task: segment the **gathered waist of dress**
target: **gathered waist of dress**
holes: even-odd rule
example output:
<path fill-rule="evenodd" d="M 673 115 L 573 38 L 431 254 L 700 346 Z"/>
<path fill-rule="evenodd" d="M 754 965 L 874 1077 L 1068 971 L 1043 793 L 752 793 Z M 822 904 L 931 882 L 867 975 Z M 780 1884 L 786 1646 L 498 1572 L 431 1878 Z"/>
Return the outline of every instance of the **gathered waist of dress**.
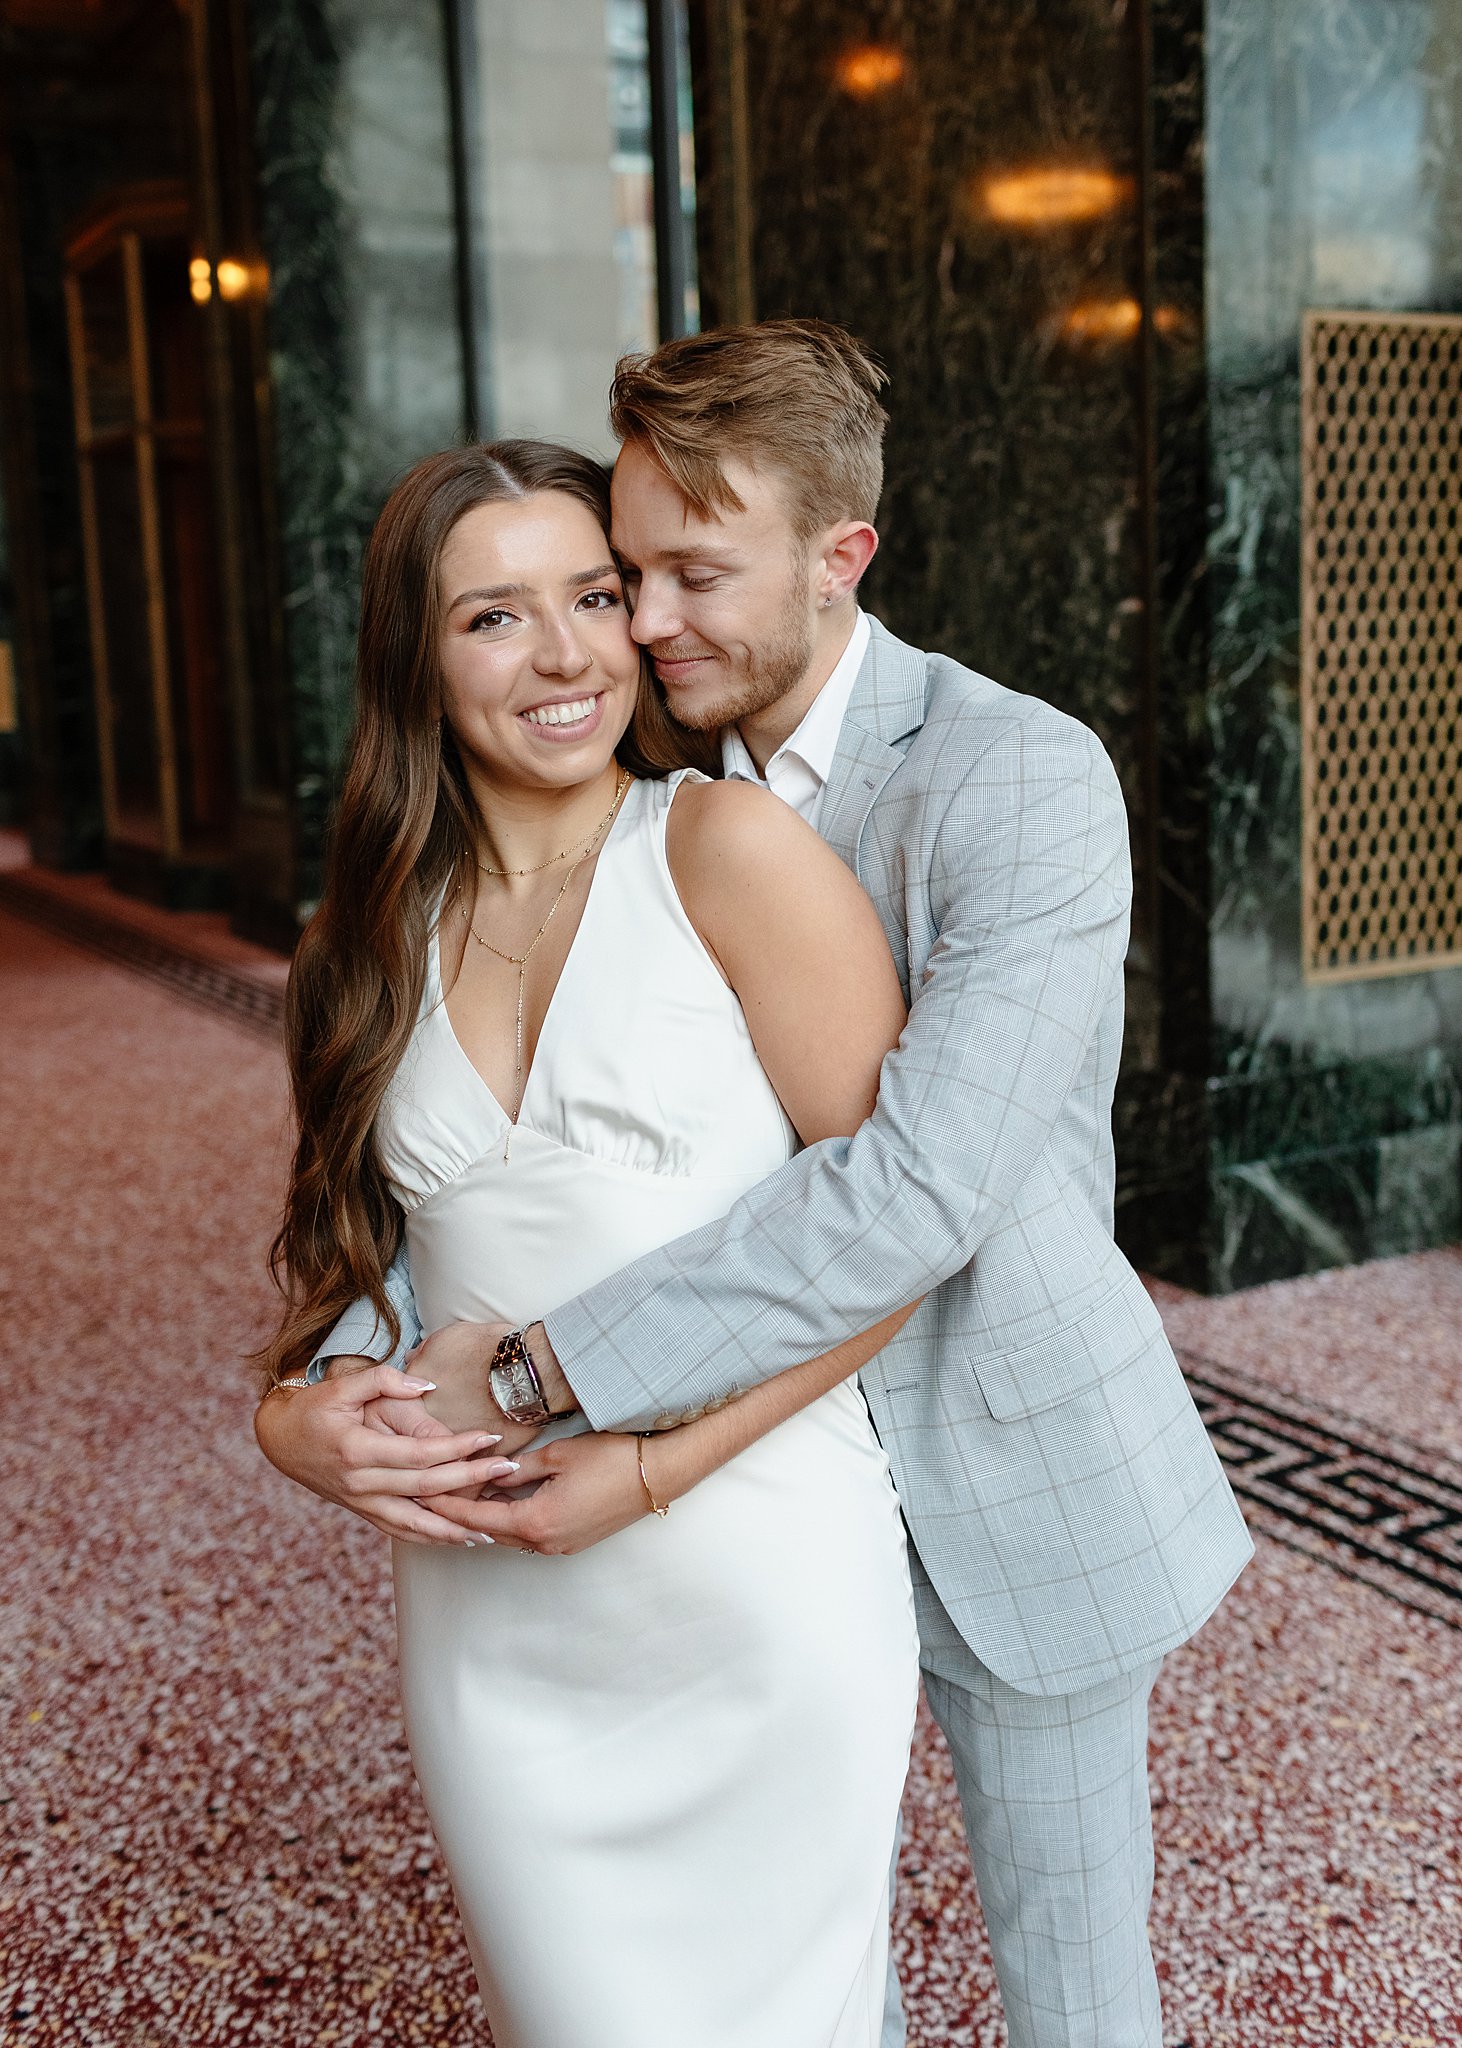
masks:
<path fill-rule="evenodd" d="M 431 1330 L 453 1320 L 527 1321 L 544 1315 L 648 1253 L 723 1216 L 756 1180 L 667 1175 L 635 1171 L 568 1149 L 525 1132 L 517 1132 L 508 1159 L 496 1145 L 439 1192 L 407 1212 L 406 1235 L 413 1285 L 424 1328 Z"/>

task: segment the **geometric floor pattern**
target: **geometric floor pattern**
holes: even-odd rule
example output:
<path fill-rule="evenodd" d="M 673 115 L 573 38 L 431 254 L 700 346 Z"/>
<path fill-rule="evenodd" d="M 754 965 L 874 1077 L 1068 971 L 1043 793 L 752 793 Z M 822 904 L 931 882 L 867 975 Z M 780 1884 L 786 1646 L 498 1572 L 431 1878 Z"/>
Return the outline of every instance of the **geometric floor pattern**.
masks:
<path fill-rule="evenodd" d="M 286 1105 L 277 1050 L 256 1025 L 0 912 L 0 1298 L 8 1346 L 0 1373 L 0 1477 L 7 1569 L 0 1590 L 0 2037 L 8 2048 L 488 2048 L 488 2033 L 398 1725 L 387 1559 L 374 1533 L 277 1478 L 252 1446 L 246 1352 L 270 1319 L 264 1264 L 287 1149 Z M 1157 1882 L 1152 1926 L 1171 2048 L 1457 2048 L 1462 2041 L 1462 1634 L 1457 1624 L 1457 1488 L 1462 1446 L 1462 1256 L 1440 1252 L 1207 1302 L 1163 1296 L 1162 1307 L 1255 1528 L 1259 1555 L 1211 1622 L 1164 1666 L 1151 1715 Z M 915 2048 L 1002 2048 L 1005 2036 L 942 1740 L 924 1717 L 911 1769 L 895 1931 Z"/>
<path fill-rule="evenodd" d="M 1452 1626 L 1462 1630 L 1462 1466 L 1417 1444 L 1286 1393 L 1282 1398 L 1258 1383 L 1180 1348 L 1179 1356 L 1195 1400 L 1250 1522 L 1277 1540 Z"/>

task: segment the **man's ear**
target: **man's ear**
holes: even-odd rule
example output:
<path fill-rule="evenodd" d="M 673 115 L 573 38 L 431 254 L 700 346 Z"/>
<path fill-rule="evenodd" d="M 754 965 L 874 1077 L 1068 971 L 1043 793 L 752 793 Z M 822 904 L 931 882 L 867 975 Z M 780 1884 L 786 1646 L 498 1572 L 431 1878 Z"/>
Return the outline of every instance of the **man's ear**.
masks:
<path fill-rule="evenodd" d="M 819 607 L 829 606 L 853 595 L 876 552 L 879 544 L 877 532 L 869 522 L 845 520 L 828 531 L 818 553 L 814 587 Z"/>

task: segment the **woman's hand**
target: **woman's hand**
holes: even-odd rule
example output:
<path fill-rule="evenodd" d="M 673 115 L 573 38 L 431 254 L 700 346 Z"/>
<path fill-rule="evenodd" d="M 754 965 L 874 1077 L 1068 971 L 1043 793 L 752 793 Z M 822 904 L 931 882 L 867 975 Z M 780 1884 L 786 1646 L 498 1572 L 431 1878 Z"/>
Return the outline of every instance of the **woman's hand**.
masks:
<path fill-rule="evenodd" d="M 457 1433 L 480 1431 L 494 1433 L 505 1456 L 513 1456 L 537 1434 L 541 1425 L 514 1423 L 503 1416 L 491 1394 L 488 1373 L 499 1341 L 512 1325 L 461 1321 L 447 1324 L 424 1339 L 407 1358 L 411 1376 L 431 1381 L 431 1390 L 422 1398 L 422 1406 L 442 1427 Z"/>
<path fill-rule="evenodd" d="M 431 1383 L 361 1360 L 359 1369 L 344 1370 L 336 1360 L 337 1375 L 314 1387 L 274 1391 L 259 1404 L 254 1429 L 263 1454 L 281 1471 L 325 1500 L 349 1508 L 383 1533 L 402 1541 L 461 1546 L 471 1538 L 466 1530 L 434 1511 L 438 1496 L 511 1478 L 516 1470 L 502 1455 L 483 1457 L 500 1443 L 496 1434 L 473 1431 L 453 1433 L 423 1410 L 421 1402 Z"/>
<path fill-rule="evenodd" d="M 515 1478 L 495 1482 L 492 1500 L 456 1498 L 433 1501 L 438 1513 L 468 1533 L 510 1547 L 550 1554 L 572 1554 L 593 1545 L 649 1513 L 634 1435 L 599 1433 L 563 1438 L 522 1454 Z M 657 1504 L 668 1507 L 765 1434 L 858 1370 L 899 1332 L 917 1307 L 917 1302 L 899 1310 L 868 1331 L 681 1426 L 645 1437 L 643 1447 L 648 1483 Z M 532 1488 L 530 1498 L 502 1499 L 502 1493 L 521 1494 Z"/>
<path fill-rule="evenodd" d="M 442 1515 L 458 1524 L 462 1532 L 489 1536 L 494 1544 L 549 1555 L 568 1555 L 583 1551 L 650 1513 L 640 1478 L 636 1439 L 631 1435 L 590 1433 L 559 1439 L 522 1456 L 518 1471 L 508 1480 L 495 1482 L 498 1492 L 531 1490 L 529 1497 L 467 1501 L 459 1497 L 434 1503 Z"/>

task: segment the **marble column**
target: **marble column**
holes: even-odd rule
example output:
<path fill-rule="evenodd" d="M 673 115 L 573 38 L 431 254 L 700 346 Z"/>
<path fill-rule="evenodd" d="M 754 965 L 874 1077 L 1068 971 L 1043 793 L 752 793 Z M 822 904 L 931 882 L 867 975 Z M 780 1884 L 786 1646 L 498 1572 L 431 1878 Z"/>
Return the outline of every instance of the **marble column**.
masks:
<path fill-rule="evenodd" d="M 1210 1282 L 1218 1288 L 1462 1237 L 1462 970 L 1453 968 L 1338 984 L 1306 984 L 1300 955 L 1299 614 L 1299 322 L 1305 307 L 1462 311 L 1462 198 L 1456 137 L 1462 109 L 1462 6 L 1455 0 L 1210 0 L 1208 12 L 1208 354 L 1213 482 L 1211 671 L 1214 1049 Z"/>
<path fill-rule="evenodd" d="M 438 5 L 403 9 L 385 0 L 256 0 L 249 13 L 261 241 L 269 266 L 268 327 L 287 657 L 292 713 L 299 902 L 305 910 L 316 890 L 323 830 L 352 718 L 352 671 L 363 543 L 393 480 L 418 457 L 461 438 L 466 420 L 446 30 Z"/>
<path fill-rule="evenodd" d="M 1151 1261 L 1192 1273 L 1208 1193 L 1203 1158 L 1208 1044 L 1206 828 L 1202 696 L 1206 671 L 1201 13 L 1191 5 L 1148 8 L 1003 0 L 977 8 L 893 0 L 861 10 L 855 32 L 835 0 L 745 0 L 746 194 L 756 315 L 815 314 L 842 322 L 869 342 L 891 369 L 887 485 L 869 602 L 895 631 L 1068 710 L 1098 731 L 1119 767 L 1132 818 L 1136 891 L 1129 983 L 1129 1050 L 1122 1102 L 1124 1226 Z M 717 0 L 703 34 L 726 49 L 725 0 Z M 708 133 L 713 161 L 726 163 L 725 122 Z"/>
<path fill-rule="evenodd" d="M 872 0 L 853 18 L 833 0 L 699 0 L 702 249 L 707 301 L 720 316 L 822 315 L 852 328 L 879 351 L 893 374 L 883 541 L 868 596 L 894 630 L 1065 708 L 1097 730 L 1115 758 L 1130 804 L 1136 881 L 1126 1063 L 1118 1095 L 1119 1235 L 1146 1268 L 1209 1289 L 1462 1236 L 1462 976 L 1453 969 L 1330 988 L 1306 985 L 1301 972 L 1297 686 L 1300 312 L 1313 304 L 1455 309 L 1462 286 L 1462 176 L 1457 169 L 1462 0 L 989 0 Z"/>

